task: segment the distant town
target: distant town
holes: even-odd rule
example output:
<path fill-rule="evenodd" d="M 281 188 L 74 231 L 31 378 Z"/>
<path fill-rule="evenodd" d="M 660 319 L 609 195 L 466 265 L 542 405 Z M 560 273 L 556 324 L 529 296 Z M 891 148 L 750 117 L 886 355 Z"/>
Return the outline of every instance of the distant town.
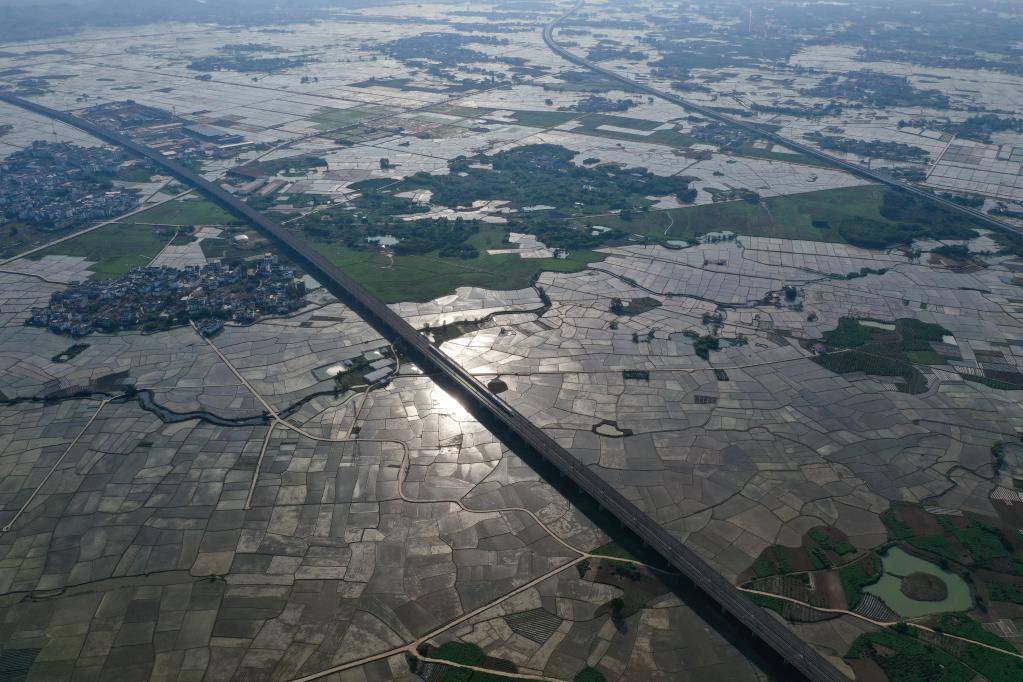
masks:
<path fill-rule="evenodd" d="M 46 308 L 33 308 L 25 324 L 47 328 L 56 334 L 83 337 L 95 332 L 107 333 L 136 329 L 154 331 L 194 321 L 200 332 L 212 337 L 221 331 L 226 320 L 249 324 L 266 315 L 285 315 L 305 306 L 305 285 L 292 269 L 281 264 L 275 255 L 266 255 L 253 270 L 244 264 L 232 269 L 217 261 L 204 267 L 190 266 L 180 270 L 166 267 L 134 268 L 126 275 L 117 279 L 74 282 L 65 290 L 54 292 Z"/>
<path fill-rule="evenodd" d="M 83 147 L 68 143 L 55 143 L 36 141 L 29 147 L 10 155 L 0 163 L 0 215 L 5 223 L 19 221 L 49 231 L 58 231 L 90 221 L 106 219 L 129 211 L 138 204 L 134 191 L 114 187 L 112 181 L 124 159 L 123 153 L 102 147 Z"/>

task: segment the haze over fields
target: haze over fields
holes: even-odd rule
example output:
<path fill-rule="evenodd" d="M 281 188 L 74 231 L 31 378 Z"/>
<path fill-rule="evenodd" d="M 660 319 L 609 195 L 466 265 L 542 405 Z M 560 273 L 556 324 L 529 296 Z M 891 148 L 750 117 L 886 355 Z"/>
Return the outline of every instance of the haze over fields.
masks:
<path fill-rule="evenodd" d="M 488 2 L 0 0 L 0 678 L 7 680 L 637 680 L 1019 681 L 1023 674 L 1023 13 L 1014 2 L 547 2 L 508 0 Z"/>

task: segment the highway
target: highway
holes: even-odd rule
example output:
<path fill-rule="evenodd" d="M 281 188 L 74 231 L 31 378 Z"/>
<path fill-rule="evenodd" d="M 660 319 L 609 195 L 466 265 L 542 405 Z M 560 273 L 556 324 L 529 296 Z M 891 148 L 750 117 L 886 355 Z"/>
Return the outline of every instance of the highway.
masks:
<path fill-rule="evenodd" d="M 348 302 L 386 337 L 401 340 L 418 362 L 443 374 L 462 396 L 519 437 L 523 442 L 654 550 L 791 665 L 809 679 L 824 682 L 847 682 L 847 678 L 784 624 L 755 604 L 705 561 L 671 534 L 539 428 L 490 391 L 471 374 L 435 347 L 420 333 L 363 287 L 317 252 L 305 242 L 219 186 L 158 152 L 127 137 L 70 114 L 0 92 L 0 100 L 72 126 L 148 159 L 183 182 L 198 189 L 209 198 L 260 230 L 335 295 Z"/>
<path fill-rule="evenodd" d="M 573 53 L 556 42 L 553 35 L 555 28 L 582 7 L 581 3 L 547 25 L 543 33 L 543 39 L 550 49 L 568 61 L 620 83 L 630 89 L 674 103 L 702 116 L 736 128 L 789 149 L 822 161 L 853 174 L 906 192 L 937 204 L 947 209 L 970 217 L 986 227 L 1011 232 L 1023 237 L 1023 228 L 1004 222 L 982 212 L 959 204 L 907 182 L 898 179 L 885 172 L 873 170 L 828 154 L 814 147 L 797 142 L 757 126 L 732 117 L 705 106 L 691 103 L 676 95 L 636 81 L 612 71 Z"/>

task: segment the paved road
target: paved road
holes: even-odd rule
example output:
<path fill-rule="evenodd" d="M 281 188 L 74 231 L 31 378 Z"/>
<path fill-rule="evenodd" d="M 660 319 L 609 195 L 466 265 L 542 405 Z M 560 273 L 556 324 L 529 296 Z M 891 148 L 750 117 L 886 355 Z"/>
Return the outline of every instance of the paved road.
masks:
<path fill-rule="evenodd" d="M 705 561 L 671 534 L 534 424 L 484 387 L 474 376 L 436 348 L 420 333 L 358 283 L 297 237 L 222 188 L 153 149 L 66 112 L 59 111 L 1 92 L 0 100 L 66 123 L 148 159 L 184 182 L 199 189 L 209 198 L 261 230 L 333 293 L 348 302 L 386 337 L 400 339 L 421 364 L 438 370 L 461 395 L 519 437 L 528 446 L 658 553 L 784 659 L 811 680 L 847 682 L 847 678 L 785 625 L 755 604 Z"/>
<path fill-rule="evenodd" d="M 986 227 L 1011 232 L 1023 237 L 1023 228 L 1004 222 L 977 210 L 966 207 L 896 178 L 884 171 L 874 170 L 825 153 L 814 147 L 806 145 L 766 130 L 759 126 L 723 114 L 712 108 L 692 103 L 678 96 L 636 81 L 588 60 L 573 53 L 556 42 L 553 36 L 554 29 L 582 7 L 582 2 L 544 27 L 543 39 L 550 49 L 566 60 L 618 82 L 630 89 L 674 103 L 702 116 L 734 127 L 792 150 L 817 159 L 856 175 L 909 193 L 942 206 L 947 209 L 970 217 Z"/>

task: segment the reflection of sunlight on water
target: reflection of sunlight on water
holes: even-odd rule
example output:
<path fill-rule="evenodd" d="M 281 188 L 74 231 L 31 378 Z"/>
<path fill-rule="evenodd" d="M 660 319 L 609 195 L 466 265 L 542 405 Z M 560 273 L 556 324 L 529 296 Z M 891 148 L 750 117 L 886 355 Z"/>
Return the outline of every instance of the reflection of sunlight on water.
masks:
<path fill-rule="evenodd" d="M 457 399 L 445 391 L 434 383 L 430 396 L 432 409 L 435 413 L 447 415 L 458 421 L 466 420 L 470 418 L 469 414 L 463 406 L 459 403 Z"/>

